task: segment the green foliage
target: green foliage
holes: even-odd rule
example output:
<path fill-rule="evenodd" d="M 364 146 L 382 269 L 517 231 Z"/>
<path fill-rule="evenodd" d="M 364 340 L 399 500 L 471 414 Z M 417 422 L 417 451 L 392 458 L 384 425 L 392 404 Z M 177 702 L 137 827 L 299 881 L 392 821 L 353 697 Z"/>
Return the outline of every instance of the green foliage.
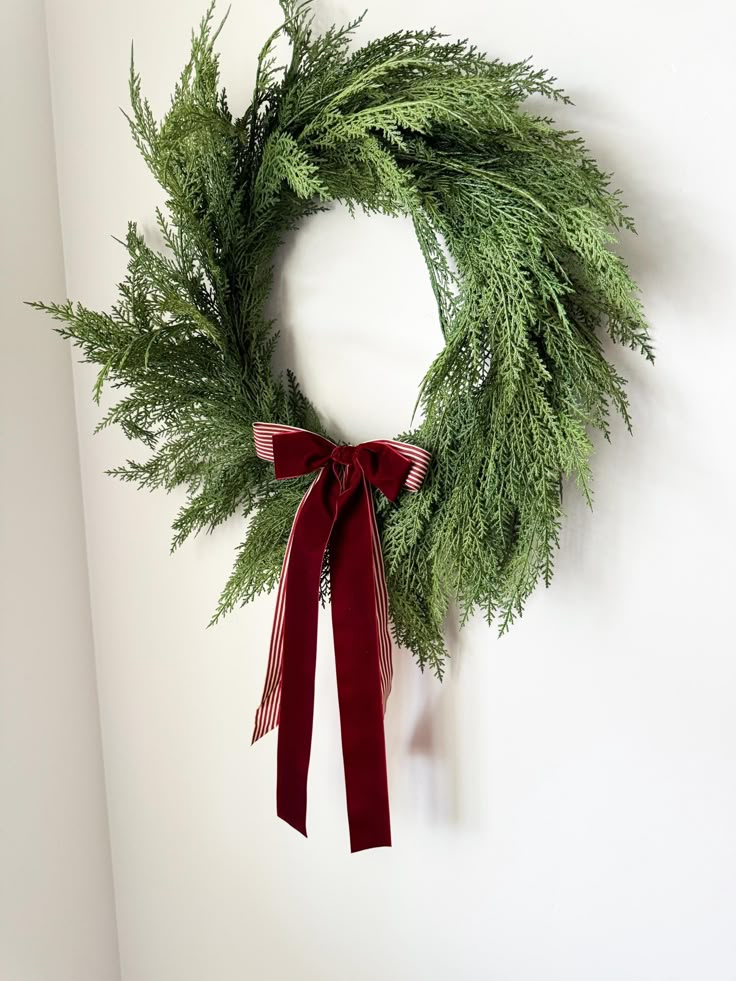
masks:
<path fill-rule="evenodd" d="M 140 152 L 167 195 L 167 216 L 157 215 L 166 250 L 154 251 L 130 225 L 125 243 L 130 263 L 112 311 L 99 314 L 78 304 L 37 305 L 61 322 L 60 333 L 80 346 L 84 359 L 100 366 L 95 398 L 107 382 L 122 395 L 100 425 L 116 424 L 151 450 L 143 462 L 129 462 L 114 473 L 147 488 L 185 486 L 188 501 L 175 520 L 174 545 L 238 512 L 253 518 L 217 615 L 275 585 L 303 481 L 278 484 L 254 452 L 251 427 L 255 420 L 283 422 L 322 432 L 320 421 L 293 377 L 275 377 L 271 364 L 276 335 L 264 312 L 271 285 L 273 254 L 286 233 L 326 201 L 411 218 L 429 270 L 447 345 L 426 375 L 420 397 L 425 419 L 414 432 L 399 437 L 431 450 L 434 461 L 424 490 L 378 506 L 395 635 L 424 664 L 441 673 L 445 652 L 440 628 L 454 597 L 466 618 L 478 608 L 506 630 L 539 579 L 550 580 L 561 518 L 561 478 L 572 476 L 588 496 L 591 428 L 607 434 L 610 407 L 629 419 L 623 380 L 603 355 L 600 332 L 653 358 L 634 283 L 622 261 L 611 250 L 615 230 L 632 227 L 619 198 L 578 137 L 522 107 L 528 95 L 565 99 L 549 76 L 527 64 L 493 62 L 464 42 L 447 42 L 434 30 L 395 33 L 354 50 L 349 45 L 356 23 L 313 36 L 308 3 L 281 0 L 285 21 L 261 51 L 252 103 L 242 118 L 233 117 L 220 86 L 211 7 L 193 38 L 191 54 L 164 119 L 157 121 L 141 92 L 140 77 L 131 65 L 131 132 Z M 273 45 L 283 31 L 291 41 L 291 63 L 278 68 Z"/>

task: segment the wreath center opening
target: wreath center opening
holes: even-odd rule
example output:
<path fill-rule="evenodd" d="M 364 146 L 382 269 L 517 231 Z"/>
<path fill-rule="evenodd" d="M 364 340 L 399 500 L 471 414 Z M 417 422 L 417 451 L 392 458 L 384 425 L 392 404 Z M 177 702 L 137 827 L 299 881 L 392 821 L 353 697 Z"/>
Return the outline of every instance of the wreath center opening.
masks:
<path fill-rule="evenodd" d="M 330 433 L 350 443 L 406 432 L 420 421 L 419 413 L 412 419 L 421 382 L 430 365 L 444 345 L 437 308 L 426 266 L 410 220 L 380 214 L 350 213 L 345 205 L 334 203 L 325 211 L 309 216 L 288 237 L 276 257 L 269 315 L 275 319 L 280 341 L 274 359 L 274 370 L 291 369 Z"/>

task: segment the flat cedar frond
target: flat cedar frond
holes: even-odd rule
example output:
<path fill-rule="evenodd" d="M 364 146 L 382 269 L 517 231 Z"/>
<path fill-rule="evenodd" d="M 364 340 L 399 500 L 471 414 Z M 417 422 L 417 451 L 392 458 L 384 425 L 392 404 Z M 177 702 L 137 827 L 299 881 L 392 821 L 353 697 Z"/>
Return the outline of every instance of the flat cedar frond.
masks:
<path fill-rule="evenodd" d="M 424 489 L 394 505 L 380 497 L 377 504 L 395 637 L 440 675 L 445 655 L 441 627 L 453 599 L 465 619 L 478 609 L 503 631 L 519 616 L 539 578 L 549 583 L 561 524 L 561 478 L 570 476 L 590 500 L 591 429 L 608 436 L 611 408 L 630 424 L 624 381 L 604 356 L 601 333 L 653 357 L 635 283 L 613 250 L 614 230 L 633 227 L 619 196 L 578 137 L 523 107 L 528 96 L 568 101 L 551 76 L 525 61 L 506 65 L 433 30 L 398 32 L 353 48 L 355 22 L 314 36 L 309 2 L 281 1 L 285 22 L 262 46 L 251 107 L 233 118 L 220 87 L 213 5 L 203 18 L 164 119 L 156 120 L 131 62 L 129 122 L 134 142 L 167 195 L 166 210 L 156 216 L 167 254 L 151 249 L 131 224 L 123 244 L 130 260 L 117 302 L 108 314 L 73 304 L 35 304 L 60 322 L 59 332 L 79 346 L 83 358 L 100 366 L 95 398 L 106 383 L 122 394 L 100 425 L 116 424 L 150 450 L 143 462 L 129 461 L 114 474 L 149 488 L 184 486 L 188 499 L 174 522 L 174 545 L 238 512 L 253 519 L 214 618 L 276 585 L 291 524 L 305 481 L 278 483 L 253 450 L 253 421 L 274 421 L 324 432 L 317 413 L 291 374 L 273 373 L 274 326 L 266 315 L 274 255 L 285 234 L 326 202 L 411 218 L 426 262 L 446 343 L 421 387 L 422 425 L 399 438 L 427 448 L 434 457 Z M 293 49 L 289 64 L 279 69 L 272 51 L 281 32 Z"/>

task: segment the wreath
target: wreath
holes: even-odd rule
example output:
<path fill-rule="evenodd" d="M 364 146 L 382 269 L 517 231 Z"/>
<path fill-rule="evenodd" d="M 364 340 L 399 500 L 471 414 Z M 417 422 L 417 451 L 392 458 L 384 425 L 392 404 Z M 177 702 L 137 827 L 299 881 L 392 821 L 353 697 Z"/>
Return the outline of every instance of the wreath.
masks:
<path fill-rule="evenodd" d="M 608 435 L 611 409 L 630 424 L 625 381 L 604 354 L 602 335 L 653 358 L 636 286 L 622 260 L 612 249 L 617 230 L 633 228 L 620 197 L 577 135 L 557 129 L 552 120 L 524 107 L 528 96 L 568 102 L 548 72 L 489 59 L 466 41 L 449 41 L 435 30 L 395 32 L 354 50 L 349 42 L 360 20 L 315 36 L 308 3 L 280 0 L 285 20 L 260 51 L 251 105 L 242 116 L 233 115 L 219 81 L 212 6 L 192 38 L 191 53 L 163 119 L 157 121 L 131 64 L 129 124 L 138 150 L 167 195 L 166 210 L 156 212 L 163 247 L 153 248 L 130 223 L 124 243 L 129 261 L 116 304 L 104 313 L 77 303 L 35 304 L 62 323 L 56 330 L 79 346 L 84 360 L 101 366 L 93 394 L 98 401 L 106 383 L 121 394 L 99 426 L 118 425 L 150 452 L 111 472 L 148 489 L 186 487 L 187 499 L 174 521 L 173 547 L 239 512 L 251 521 L 213 620 L 277 584 L 293 519 L 311 477 L 277 482 L 270 464 L 257 455 L 251 432 L 254 422 L 279 423 L 327 436 L 317 412 L 291 371 L 277 376 L 271 366 L 278 333 L 266 313 L 276 249 L 289 231 L 329 203 L 411 219 L 428 269 L 445 346 L 426 374 L 418 396 L 421 423 L 397 438 L 432 455 L 422 492 L 402 496 L 398 504 L 378 495 L 376 509 L 394 637 L 440 676 L 445 655 L 441 626 L 454 599 L 464 620 L 479 609 L 505 632 L 540 578 L 549 584 L 562 516 L 562 479 L 571 477 L 589 500 L 592 429 Z M 289 64 L 279 67 L 273 48 L 283 34 L 291 44 Z"/>

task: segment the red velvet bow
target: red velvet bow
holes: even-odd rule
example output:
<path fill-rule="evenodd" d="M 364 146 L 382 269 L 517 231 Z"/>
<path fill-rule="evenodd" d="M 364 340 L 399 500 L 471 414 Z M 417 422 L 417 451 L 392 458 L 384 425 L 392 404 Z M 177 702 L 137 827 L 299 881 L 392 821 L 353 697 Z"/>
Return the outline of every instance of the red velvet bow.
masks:
<path fill-rule="evenodd" d="M 312 736 L 319 589 L 324 553 L 329 546 L 332 616 L 351 851 L 391 844 L 383 717 L 391 679 L 391 654 L 385 583 L 370 485 L 394 501 L 403 487 L 419 488 L 429 463 L 429 454 L 419 448 L 392 441 L 373 441 L 354 446 L 339 446 L 312 432 L 259 422 L 254 428 L 257 453 L 273 461 L 277 480 L 319 471 L 298 508 L 287 547 L 277 601 L 266 685 L 256 719 L 254 741 L 278 723 L 277 815 L 306 836 L 307 782 Z"/>

